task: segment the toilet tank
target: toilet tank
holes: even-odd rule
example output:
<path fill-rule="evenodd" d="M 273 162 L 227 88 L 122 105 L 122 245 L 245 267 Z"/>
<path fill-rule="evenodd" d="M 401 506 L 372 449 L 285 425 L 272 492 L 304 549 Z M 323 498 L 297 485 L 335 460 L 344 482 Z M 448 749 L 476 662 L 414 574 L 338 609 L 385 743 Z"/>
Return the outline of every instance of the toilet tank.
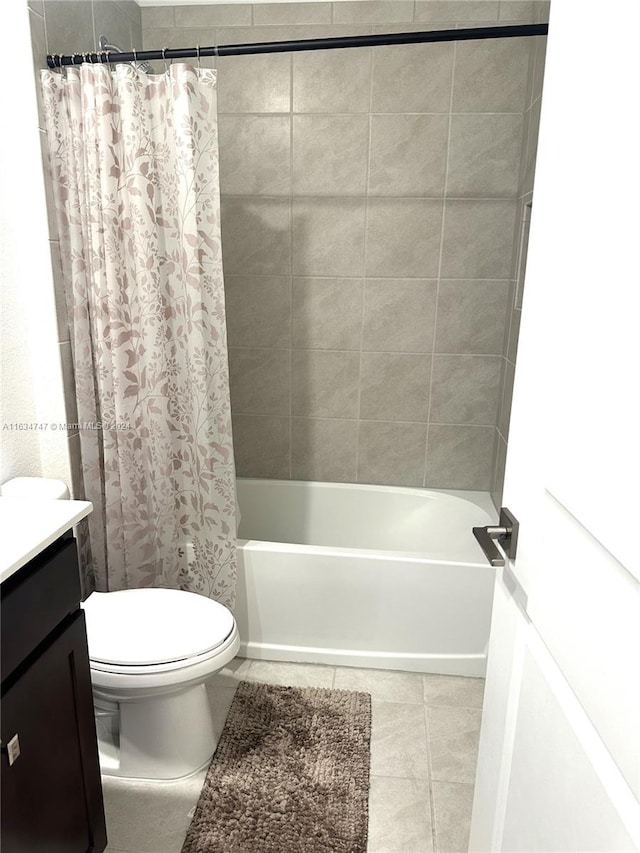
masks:
<path fill-rule="evenodd" d="M 56 479 L 33 477 L 18 477 L 9 480 L 0 486 L 0 496 L 10 498 L 37 499 L 47 499 L 54 500 L 69 499 L 70 495 L 67 486 L 63 481 Z"/>

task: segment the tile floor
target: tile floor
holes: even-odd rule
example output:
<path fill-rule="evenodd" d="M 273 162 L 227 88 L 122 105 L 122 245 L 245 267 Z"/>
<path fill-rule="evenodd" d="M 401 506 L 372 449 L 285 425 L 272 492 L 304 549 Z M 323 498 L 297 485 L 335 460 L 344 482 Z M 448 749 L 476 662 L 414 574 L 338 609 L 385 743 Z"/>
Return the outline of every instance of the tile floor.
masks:
<path fill-rule="evenodd" d="M 484 683 L 479 679 L 317 665 L 281 663 L 238 659 L 214 678 L 210 690 L 217 731 L 221 731 L 239 679 L 285 685 L 329 687 L 367 691 L 373 696 L 368 853 L 456 853 L 467 849 Z M 108 853 L 179 853 L 204 779 L 204 772 L 184 782 L 147 784 L 123 783 L 111 778 L 103 778 L 109 844 Z"/>

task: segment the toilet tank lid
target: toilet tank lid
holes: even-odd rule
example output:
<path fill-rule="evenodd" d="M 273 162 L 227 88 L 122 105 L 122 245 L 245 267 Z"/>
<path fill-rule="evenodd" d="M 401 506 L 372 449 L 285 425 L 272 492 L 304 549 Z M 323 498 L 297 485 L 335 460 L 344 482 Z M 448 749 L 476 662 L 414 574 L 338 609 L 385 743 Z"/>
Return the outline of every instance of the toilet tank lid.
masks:
<path fill-rule="evenodd" d="M 90 659 L 100 663 L 137 666 L 154 665 L 189 659 L 213 650 L 224 642 L 232 632 L 234 625 L 233 615 L 226 607 L 201 595 L 178 590 L 146 588 L 105 593 L 92 593 L 82 605 L 86 616 L 88 642 Z"/>
<path fill-rule="evenodd" d="M 17 477 L 7 481 L 0 486 L 0 494 L 4 497 L 39 499 L 53 499 L 57 500 L 68 499 L 70 495 L 67 486 L 63 481 L 56 479 L 36 477 Z"/>

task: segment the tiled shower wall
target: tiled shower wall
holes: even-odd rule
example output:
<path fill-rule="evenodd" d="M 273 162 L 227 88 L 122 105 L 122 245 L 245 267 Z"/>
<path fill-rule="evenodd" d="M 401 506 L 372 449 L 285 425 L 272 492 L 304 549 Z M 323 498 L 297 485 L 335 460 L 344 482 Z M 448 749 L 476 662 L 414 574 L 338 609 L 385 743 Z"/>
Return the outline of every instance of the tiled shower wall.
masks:
<path fill-rule="evenodd" d="M 39 110 L 39 125 L 43 158 L 46 158 L 44 119 L 42 114 L 39 81 L 39 70 L 46 67 L 46 54 L 51 53 L 69 54 L 97 49 L 100 34 L 108 35 L 110 42 L 124 49 L 142 48 L 141 9 L 131 0 L 29 0 L 28 4 L 31 31 L 35 80 Z M 48 170 L 43 161 L 47 197 L 50 246 L 55 291 L 60 355 L 63 372 L 67 422 L 74 424 L 78 421 L 75 394 L 69 327 L 66 310 L 57 228 L 52 201 Z M 80 498 L 84 496 L 80 466 L 80 444 L 78 431 L 71 431 L 67 434 L 72 478 L 71 489 L 73 497 Z"/>
<path fill-rule="evenodd" d="M 533 192 L 546 46 L 546 38 L 535 38 L 533 42 L 530 58 L 524 118 L 516 219 L 512 257 L 512 275 L 513 283 L 509 299 L 509 310 L 503 352 L 500 398 L 495 436 L 494 456 L 491 494 L 496 507 L 501 507 L 503 490 L 517 347 L 519 334 L 528 241 L 528 224 L 533 214 Z M 549 21 L 549 4 L 543 2 L 534 10 L 535 22 Z"/>
<path fill-rule="evenodd" d="M 522 146 L 530 97 L 530 55 L 536 40 L 518 39 L 218 58 L 223 243 L 234 436 L 238 474 L 248 476 L 477 489 L 491 488 L 499 413 L 508 381 L 504 344 L 512 319 L 514 230 L 522 188 Z M 143 7 L 142 14 L 144 48 L 234 43 L 534 21 L 542 4 L 527 2 L 418 2 L 416 1 Z"/>

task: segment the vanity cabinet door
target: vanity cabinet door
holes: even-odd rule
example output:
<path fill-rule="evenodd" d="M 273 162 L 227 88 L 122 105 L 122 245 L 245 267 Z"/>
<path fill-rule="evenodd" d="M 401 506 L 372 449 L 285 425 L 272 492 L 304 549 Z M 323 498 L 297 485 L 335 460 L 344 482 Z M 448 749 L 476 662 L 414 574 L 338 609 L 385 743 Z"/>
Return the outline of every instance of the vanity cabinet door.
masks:
<path fill-rule="evenodd" d="M 44 650 L 3 694 L 2 705 L 2 828 L 2 853 L 102 853 L 106 845 L 106 837 L 96 743 L 84 614 L 78 611 L 61 625 Z M 10 765 L 7 746 L 16 734 L 19 741 L 19 754 Z"/>

